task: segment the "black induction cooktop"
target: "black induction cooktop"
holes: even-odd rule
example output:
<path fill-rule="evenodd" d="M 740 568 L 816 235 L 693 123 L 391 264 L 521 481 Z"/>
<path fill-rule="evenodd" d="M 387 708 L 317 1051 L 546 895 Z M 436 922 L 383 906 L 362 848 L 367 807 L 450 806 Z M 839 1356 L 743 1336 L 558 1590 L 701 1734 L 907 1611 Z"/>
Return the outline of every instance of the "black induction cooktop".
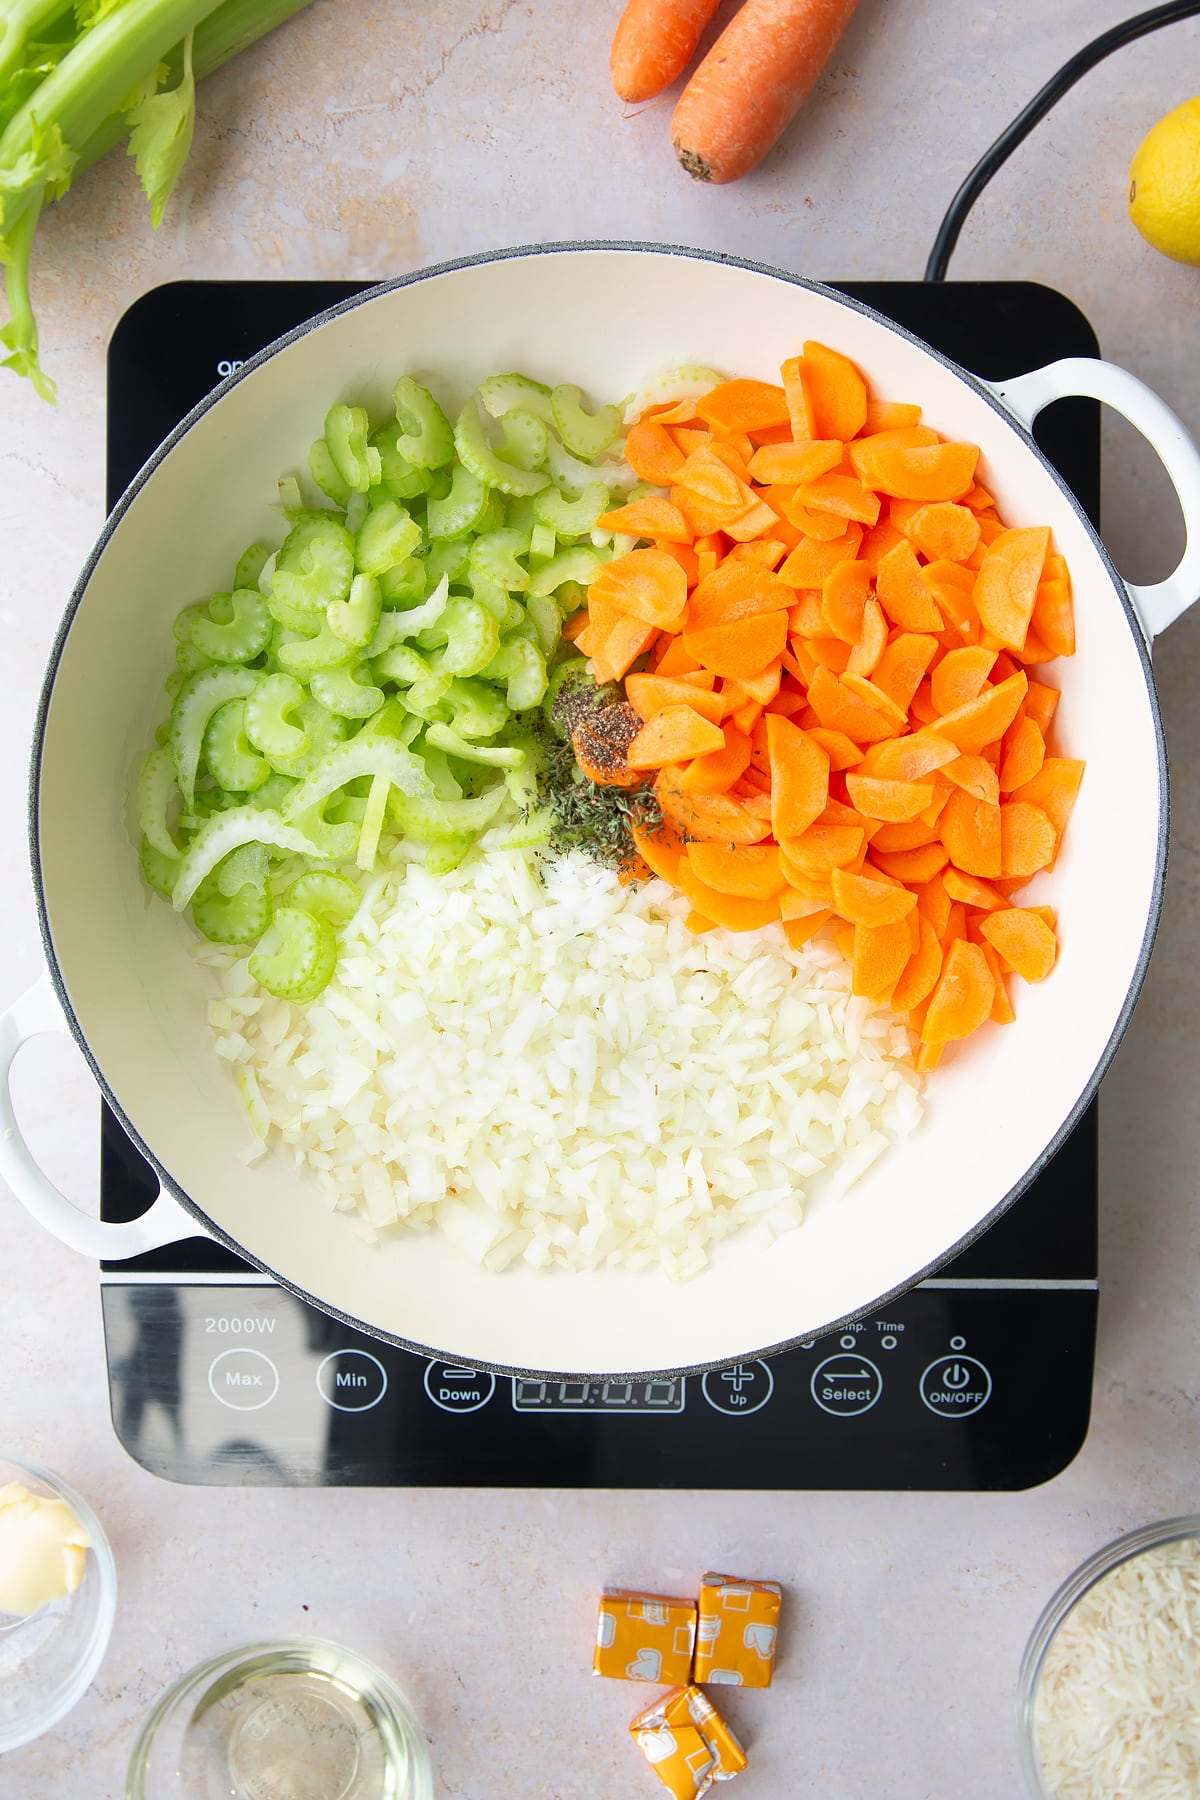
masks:
<path fill-rule="evenodd" d="M 1023 1489 L 1054 1476 L 1077 1454 L 1089 1426 L 1097 1299 L 1097 1124 L 1094 1104 L 1050 1165 L 997 1223 L 934 1278 L 843 1332 L 772 1358 L 689 1377 L 637 1382 L 540 1382 L 430 1361 L 353 1331 L 280 1287 L 218 1243 L 198 1237 L 101 1270 L 114 1428 L 128 1452 L 166 1479 L 204 1484 L 545 1486 L 707 1488 Z M 233 281 L 172 283 L 141 298 L 119 322 L 108 352 L 108 491 L 110 506 L 177 422 L 216 384 L 267 343 L 367 284 Z M 1035 283 L 836 283 L 983 377 L 999 380 L 1063 356 L 1097 353 L 1090 324 L 1067 298 Z M 1099 502 L 1099 407 L 1071 398 L 1040 415 L 1035 436 L 1095 521 Z M 121 1221 L 143 1212 L 158 1187 L 153 1173 L 106 1109 L 102 1135 L 102 1215 Z"/>

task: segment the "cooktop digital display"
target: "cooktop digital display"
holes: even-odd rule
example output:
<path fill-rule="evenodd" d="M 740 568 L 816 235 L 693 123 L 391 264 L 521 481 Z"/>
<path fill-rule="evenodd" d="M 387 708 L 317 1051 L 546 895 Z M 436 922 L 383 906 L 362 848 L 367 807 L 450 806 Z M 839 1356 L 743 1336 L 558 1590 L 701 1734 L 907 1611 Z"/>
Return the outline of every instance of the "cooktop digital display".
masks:
<path fill-rule="evenodd" d="M 212 1484 L 492 1485 L 621 1487 L 1022 1489 L 1058 1474 L 1083 1444 L 1090 1412 L 1096 1309 L 1097 1120 L 1094 1106 L 1022 1198 L 937 1276 L 841 1333 L 768 1359 L 653 1381 L 550 1380 L 504 1375 L 418 1355 L 357 1332 L 293 1295 L 210 1239 L 194 1238 L 101 1272 L 114 1427 L 129 1453 L 152 1472 L 177 1481 Z M 111 505 L 170 430 L 215 384 L 271 340 L 362 288 L 363 283 L 181 282 L 148 293 L 120 321 L 109 352 L 108 468 Z M 844 288 L 987 379 L 1000 379 L 1064 356 L 1097 353 L 1092 328 L 1070 301 L 1046 287 L 1017 283 L 848 283 Z M 1099 501 L 1099 417 L 1094 401 L 1065 400 L 1038 419 L 1037 438 L 1095 520 Z M 115 1220 L 138 1216 L 156 1192 L 155 1176 L 106 1110 L 102 1136 L 102 1214 Z"/>

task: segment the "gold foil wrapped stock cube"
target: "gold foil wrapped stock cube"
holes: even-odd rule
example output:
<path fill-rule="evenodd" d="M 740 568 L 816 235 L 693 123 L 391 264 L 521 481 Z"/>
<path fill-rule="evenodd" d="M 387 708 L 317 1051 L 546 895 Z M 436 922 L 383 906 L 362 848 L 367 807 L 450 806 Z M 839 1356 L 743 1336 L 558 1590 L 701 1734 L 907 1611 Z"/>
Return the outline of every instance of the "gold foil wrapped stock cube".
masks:
<path fill-rule="evenodd" d="M 593 1667 L 595 1673 L 606 1677 L 668 1685 L 686 1685 L 690 1680 L 695 1643 L 697 1610 L 695 1601 L 627 1590 L 605 1589 L 600 1602 Z"/>
<path fill-rule="evenodd" d="M 736 1737 L 698 1687 L 675 1688 L 633 1719 L 629 1730 L 642 1753 L 675 1800 L 691 1800 L 708 1792 L 714 1783 L 730 1780 L 745 1767 L 747 1759 Z"/>
<path fill-rule="evenodd" d="M 769 1688 L 773 1676 L 781 1598 L 780 1585 L 767 1581 L 745 1580 L 708 1572 L 701 1585 L 694 1676 L 696 1682 Z"/>

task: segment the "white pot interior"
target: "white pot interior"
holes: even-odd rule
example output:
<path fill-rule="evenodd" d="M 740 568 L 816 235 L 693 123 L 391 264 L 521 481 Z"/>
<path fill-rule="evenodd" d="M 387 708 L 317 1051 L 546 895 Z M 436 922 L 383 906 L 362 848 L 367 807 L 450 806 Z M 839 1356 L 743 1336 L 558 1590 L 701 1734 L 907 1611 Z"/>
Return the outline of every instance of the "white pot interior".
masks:
<path fill-rule="evenodd" d="M 138 491 L 101 551 L 66 639 L 52 690 L 42 758 L 39 814 L 43 882 L 55 960 L 79 1029 L 116 1102 L 177 1186 L 251 1256 L 327 1306 L 458 1361 L 570 1372 L 635 1371 L 721 1362 L 815 1332 L 912 1279 L 977 1228 L 1020 1183 L 1077 1104 L 1114 1032 L 1137 972 L 1154 895 L 1162 805 L 1153 703 L 1136 642 L 1109 572 L 1057 484 L 988 402 L 917 344 L 835 298 L 744 267 L 664 253 L 600 250 L 538 254 L 456 268 L 378 295 L 304 335 L 245 376 L 192 426 Z M 213 1052 L 203 1010 L 210 982 L 187 952 L 188 925 L 142 886 L 128 804 L 132 775 L 165 705 L 160 684 L 174 657 L 170 623 L 179 607 L 227 584 L 233 560 L 254 537 L 279 534 L 272 508 L 278 474 L 298 466 L 334 400 L 364 400 L 385 417 L 394 376 L 407 370 L 456 400 L 490 372 L 517 368 L 547 381 L 580 381 L 595 402 L 622 395 L 650 374 L 688 360 L 770 379 L 809 336 L 850 354 L 882 398 L 918 401 L 938 430 L 982 446 L 981 476 L 1010 524 L 1050 523 L 1075 580 L 1079 652 L 1047 676 L 1064 690 L 1056 727 L 1059 747 L 1089 765 L 1064 853 L 1031 895 L 1058 908 L 1062 949 L 1055 975 L 1038 988 L 1016 984 L 1017 1024 L 984 1030 L 929 1080 L 927 1120 L 846 1198 L 814 1206 L 806 1225 L 771 1249 L 739 1239 L 720 1248 L 711 1270 L 684 1287 L 618 1273 L 485 1275 L 436 1237 L 402 1235 L 370 1248 L 280 1156 L 249 1170 L 237 1158 L 250 1136 L 232 1078 Z"/>

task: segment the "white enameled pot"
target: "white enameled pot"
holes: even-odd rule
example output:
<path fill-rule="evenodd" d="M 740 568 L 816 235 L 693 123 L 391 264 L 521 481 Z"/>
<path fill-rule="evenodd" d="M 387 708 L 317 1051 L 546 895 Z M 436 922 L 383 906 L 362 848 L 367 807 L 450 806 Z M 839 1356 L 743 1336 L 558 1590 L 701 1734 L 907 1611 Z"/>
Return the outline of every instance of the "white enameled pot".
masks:
<path fill-rule="evenodd" d="M 1167 830 L 1167 779 L 1149 642 L 1200 594 L 1200 456 L 1171 411 L 1132 375 L 1102 362 L 1073 358 L 992 388 L 857 302 L 775 270 L 712 254 L 638 245 L 566 245 L 485 256 L 419 272 L 347 302 L 276 343 L 227 380 L 173 432 L 115 508 L 70 600 L 50 661 L 33 750 L 30 841 L 47 974 L 0 1019 L 0 1174 L 49 1230 L 93 1257 L 121 1258 L 204 1228 L 316 1304 L 379 1336 L 474 1367 L 599 1374 L 718 1366 L 819 1336 L 920 1280 L 989 1226 L 1055 1152 L 1093 1094 L 1126 1025 L 1144 977 L 1161 901 Z M 248 1140 L 241 1101 L 204 1021 L 209 978 L 188 953 L 184 923 L 142 884 L 130 821 L 131 780 L 160 709 L 162 672 L 172 664 L 171 622 L 180 605 L 219 586 L 245 542 L 278 526 L 270 509 L 279 472 L 295 467 L 335 399 L 365 400 L 384 416 L 396 372 L 409 370 L 455 400 L 495 369 L 581 383 L 596 400 L 627 392 L 652 373 L 688 361 L 767 378 L 811 336 L 856 360 L 880 397 L 919 402 L 929 424 L 982 447 L 981 477 L 1010 524 L 1048 523 L 1073 572 L 1079 653 L 1050 673 L 1063 692 L 1055 729 L 1063 753 L 1086 759 L 1087 773 L 1061 858 L 1030 894 L 1059 912 L 1062 952 L 1052 979 L 1020 991 L 1017 1024 L 980 1033 L 929 1080 L 927 1117 L 913 1139 L 891 1150 L 847 1198 L 814 1204 L 805 1225 L 766 1251 L 748 1238 L 722 1245 L 710 1270 L 680 1288 L 648 1276 L 478 1271 L 436 1234 L 403 1235 L 369 1248 L 281 1155 L 248 1170 L 237 1156 Z M 116 1226 L 86 1218 L 52 1187 L 23 1145 L 8 1095 L 7 1069 L 24 1038 L 66 1023 L 125 1129 L 161 1175 L 163 1194 L 140 1221 Z M 1139 589 L 1121 581 L 1078 504 L 1032 442 L 1027 428 L 1043 406 L 1068 393 L 1095 396 L 1131 418 L 1158 451 L 1178 491 L 1188 529 L 1186 554 L 1170 580 Z"/>

